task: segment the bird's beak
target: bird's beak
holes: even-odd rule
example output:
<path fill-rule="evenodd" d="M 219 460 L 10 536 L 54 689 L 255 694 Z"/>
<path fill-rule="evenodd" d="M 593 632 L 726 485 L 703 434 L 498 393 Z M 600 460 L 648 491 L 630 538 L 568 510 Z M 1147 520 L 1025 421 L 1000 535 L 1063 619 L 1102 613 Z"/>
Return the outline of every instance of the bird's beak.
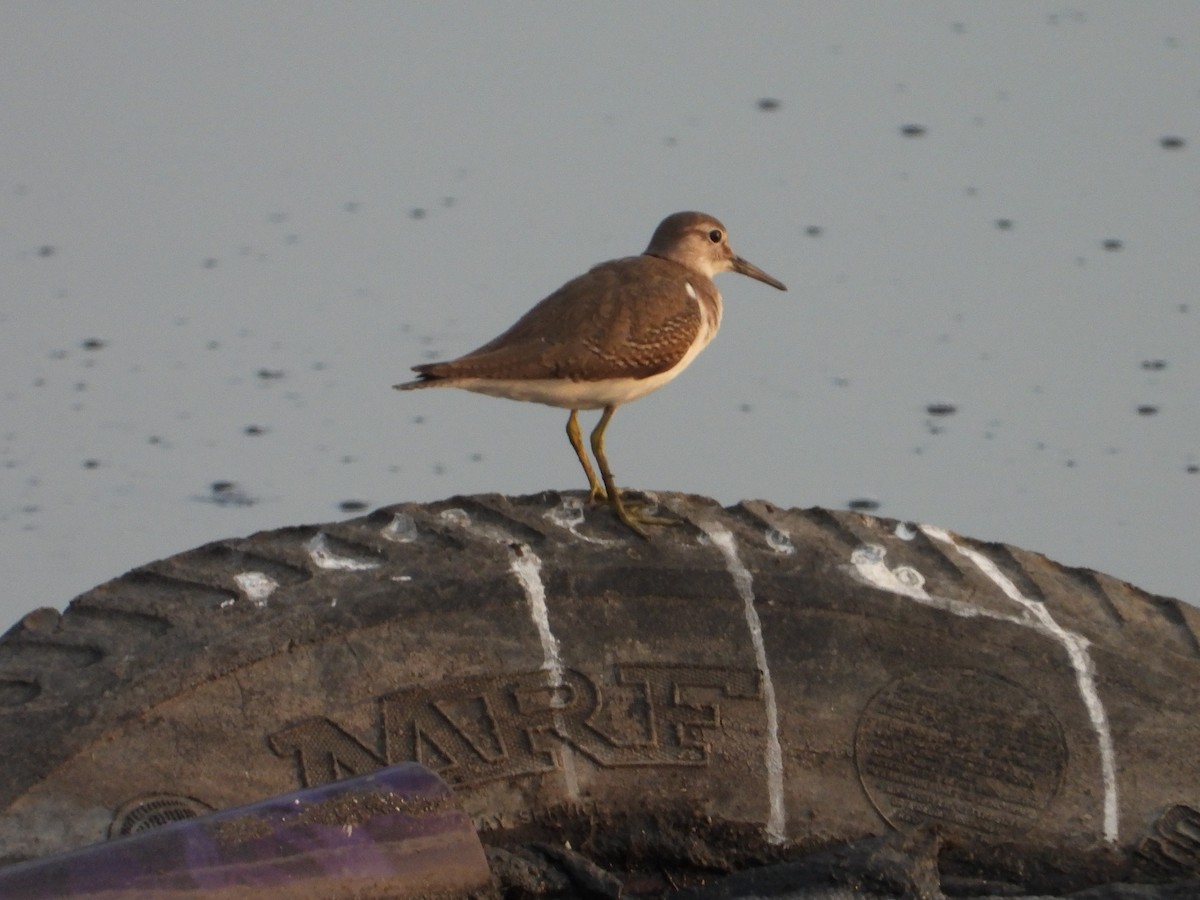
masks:
<path fill-rule="evenodd" d="M 765 283 L 782 291 L 788 290 L 785 285 L 751 263 L 740 257 L 734 256 L 731 262 L 732 270 Z"/>

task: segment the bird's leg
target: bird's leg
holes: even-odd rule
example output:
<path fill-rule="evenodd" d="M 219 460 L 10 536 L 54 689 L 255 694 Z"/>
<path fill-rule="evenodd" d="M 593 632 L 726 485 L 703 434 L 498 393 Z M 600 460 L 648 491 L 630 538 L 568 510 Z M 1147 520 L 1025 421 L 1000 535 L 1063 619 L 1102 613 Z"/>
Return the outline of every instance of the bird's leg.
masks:
<path fill-rule="evenodd" d="M 673 520 L 650 516 L 642 513 L 632 506 L 628 509 L 623 502 L 607 460 L 604 448 L 604 437 L 607 426 L 615 411 L 616 406 L 606 406 L 599 422 L 591 434 L 591 443 L 607 492 L 607 498 L 619 520 L 641 537 L 646 539 L 650 537 L 640 525 L 663 525 L 678 524 Z"/>
<path fill-rule="evenodd" d="M 577 415 L 579 410 L 571 410 L 566 429 L 569 440 L 582 466 L 589 483 L 590 491 L 590 502 L 604 502 L 607 498 L 605 489 L 597 479 L 583 446 L 582 437 Z"/>

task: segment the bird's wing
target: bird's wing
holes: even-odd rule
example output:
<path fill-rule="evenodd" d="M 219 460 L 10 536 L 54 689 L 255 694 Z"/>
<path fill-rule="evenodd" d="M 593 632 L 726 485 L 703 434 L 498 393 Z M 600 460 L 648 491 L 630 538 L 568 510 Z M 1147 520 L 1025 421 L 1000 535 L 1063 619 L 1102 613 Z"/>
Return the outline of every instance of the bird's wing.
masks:
<path fill-rule="evenodd" d="M 540 302 L 503 334 L 459 359 L 413 367 L 426 379 L 479 377 L 513 379 L 559 378 L 586 381 L 617 377 L 645 378 L 671 369 L 683 358 L 704 323 L 699 301 L 688 293 L 687 284 L 704 281 L 677 264 L 652 257 L 635 257 L 602 264 L 573 280 Z M 692 291 L 711 290 L 710 283 L 695 286 Z"/>

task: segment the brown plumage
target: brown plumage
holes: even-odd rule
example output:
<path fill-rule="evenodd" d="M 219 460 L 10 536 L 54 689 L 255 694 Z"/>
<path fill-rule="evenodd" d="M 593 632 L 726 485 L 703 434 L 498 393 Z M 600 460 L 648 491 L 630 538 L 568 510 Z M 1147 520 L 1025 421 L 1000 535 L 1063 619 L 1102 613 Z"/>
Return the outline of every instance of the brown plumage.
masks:
<path fill-rule="evenodd" d="M 644 378 L 670 369 L 682 358 L 696 338 L 703 321 L 701 304 L 714 311 L 719 300 L 713 285 L 676 262 L 648 255 L 605 262 L 564 285 L 530 310 L 507 331 L 477 349 L 455 360 L 414 366 L 424 379 L 484 378 L 503 379 L 559 378 L 580 381 L 598 381 L 617 377 Z M 681 287 L 690 277 L 702 299 L 699 304 Z M 654 303 L 639 302 L 646 295 L 657 298 Z"/>
<path fill-rule="evenodd" d="M 495 396 L 538 402 L 570 409 L 567 432 L 590 483 L 592 500 L 607 498 L 620 520 L 645 538 L 641 524 L 661 521 L 626 509 L 615 486 L 603 449 L 604 431 L 615 409 L 660 387 L 680 373 L 715 336 L 722 317 L 722 298 L 711 277 L 722 271 L 736 271 L 786 291 L 786 286 L 732 252 L 723 224 L 704 213 L 684 212 L 667 217 L 657 228 L 644 255 L 605 262 L 569 282 L 537 304 L 503 334 L 458 359 L 414 366 L 420 380 L 395 385 L 400 391 L 432 387 L 455 387 Z M 590 440 L 605 483 L 602 488 L 582 447 L 576 411 L 595 408 L 605 411 Z"/>

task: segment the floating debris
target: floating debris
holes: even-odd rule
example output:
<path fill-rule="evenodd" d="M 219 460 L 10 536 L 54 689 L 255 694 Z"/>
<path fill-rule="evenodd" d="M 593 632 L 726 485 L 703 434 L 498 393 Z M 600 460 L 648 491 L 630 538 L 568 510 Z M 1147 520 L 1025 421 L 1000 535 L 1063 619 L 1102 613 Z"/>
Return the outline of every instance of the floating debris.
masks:
<path fill-rule="evenodd" d="M 1122 240 L 1111 238 L 1103 241 L 1101 246 L 1107 251 L 1117 251 L 1123 248 L 1124 245 Z"/>
<path fill-rule="evenodd" d="M 849 509 L 857 511 L 873 511 L 879 509 L 881 505 L 880 501 L 872 498 L 856 498 L 849 501 L 847 505 Z"/>
<path fill-rule="evenodd" d="M 209 502 L 219 506 L 251 506 L 259 501 L 248 493 L 234 481 L 215 481 L 210 486 L 210 494 L 193 498 L 202 502 Z"/>
<path fill-rule="evenodd" d="M 80 345 L 82 349 L 90 351 L 96 351 L 105 348 L 108 342 L 99 338 L 90 338 L 82 340 Z"/>
<path fill-rule="evenodd" d="M 1159 411 L 1159 406 L 1152 404 L 1141 404 L 1136 409 L 1137 413 L 1142 416 L 1149 416 L 1157 414 Z"/>
<path fill-rule="evenodd" d="M 1160 146 L 1165 149 L 1172 150 L 1180 149 L 1184 147 L 1186 142 L 1184 138 L 1177 136 L 1165 136 L 1160 139 Z"/>
<path fill-rule="evenodd" d="M 360 500 L 343 500 L 338 505 L 339 510 L 343 512 L 359 512 L 368 508 L 368 503 Z"/>
<path fill-rule="evenodd" d="M 757 102 L 758 109 L 762 111 L 776 111 L 782 106 L 781 101 L 775 98 L 771 98 L 760 98 Z"/>
<path fill-rule="evenodd" d="M 906 137 L 918 137 L 926 134 L 926 127 L 918 124 L 907 124 L 900 127 L 900 133 Z"/>
<path fill-rule="evenodd" d="M 936 416 L 949 416 L 957 413 L 957 405 L 947 402 L 936 402 L 927 404 L 926 411 L 929 415 Z"/>
<path fill-rule="evenodd" d="M 1013 220 L 1006 218 L 1000 218 L 995 220 L 995 225 L 997 229 L 1006 231 L 1012 229 L 1013 225 Z"/>
<path fill-rule="evenodd" d="M 1141 366 L 1142 369 L 1152 371 L 1160 371 L 1166 369 L 1168 364 L 1166 360 L 1159 359 L 1143 360 Z"/>

